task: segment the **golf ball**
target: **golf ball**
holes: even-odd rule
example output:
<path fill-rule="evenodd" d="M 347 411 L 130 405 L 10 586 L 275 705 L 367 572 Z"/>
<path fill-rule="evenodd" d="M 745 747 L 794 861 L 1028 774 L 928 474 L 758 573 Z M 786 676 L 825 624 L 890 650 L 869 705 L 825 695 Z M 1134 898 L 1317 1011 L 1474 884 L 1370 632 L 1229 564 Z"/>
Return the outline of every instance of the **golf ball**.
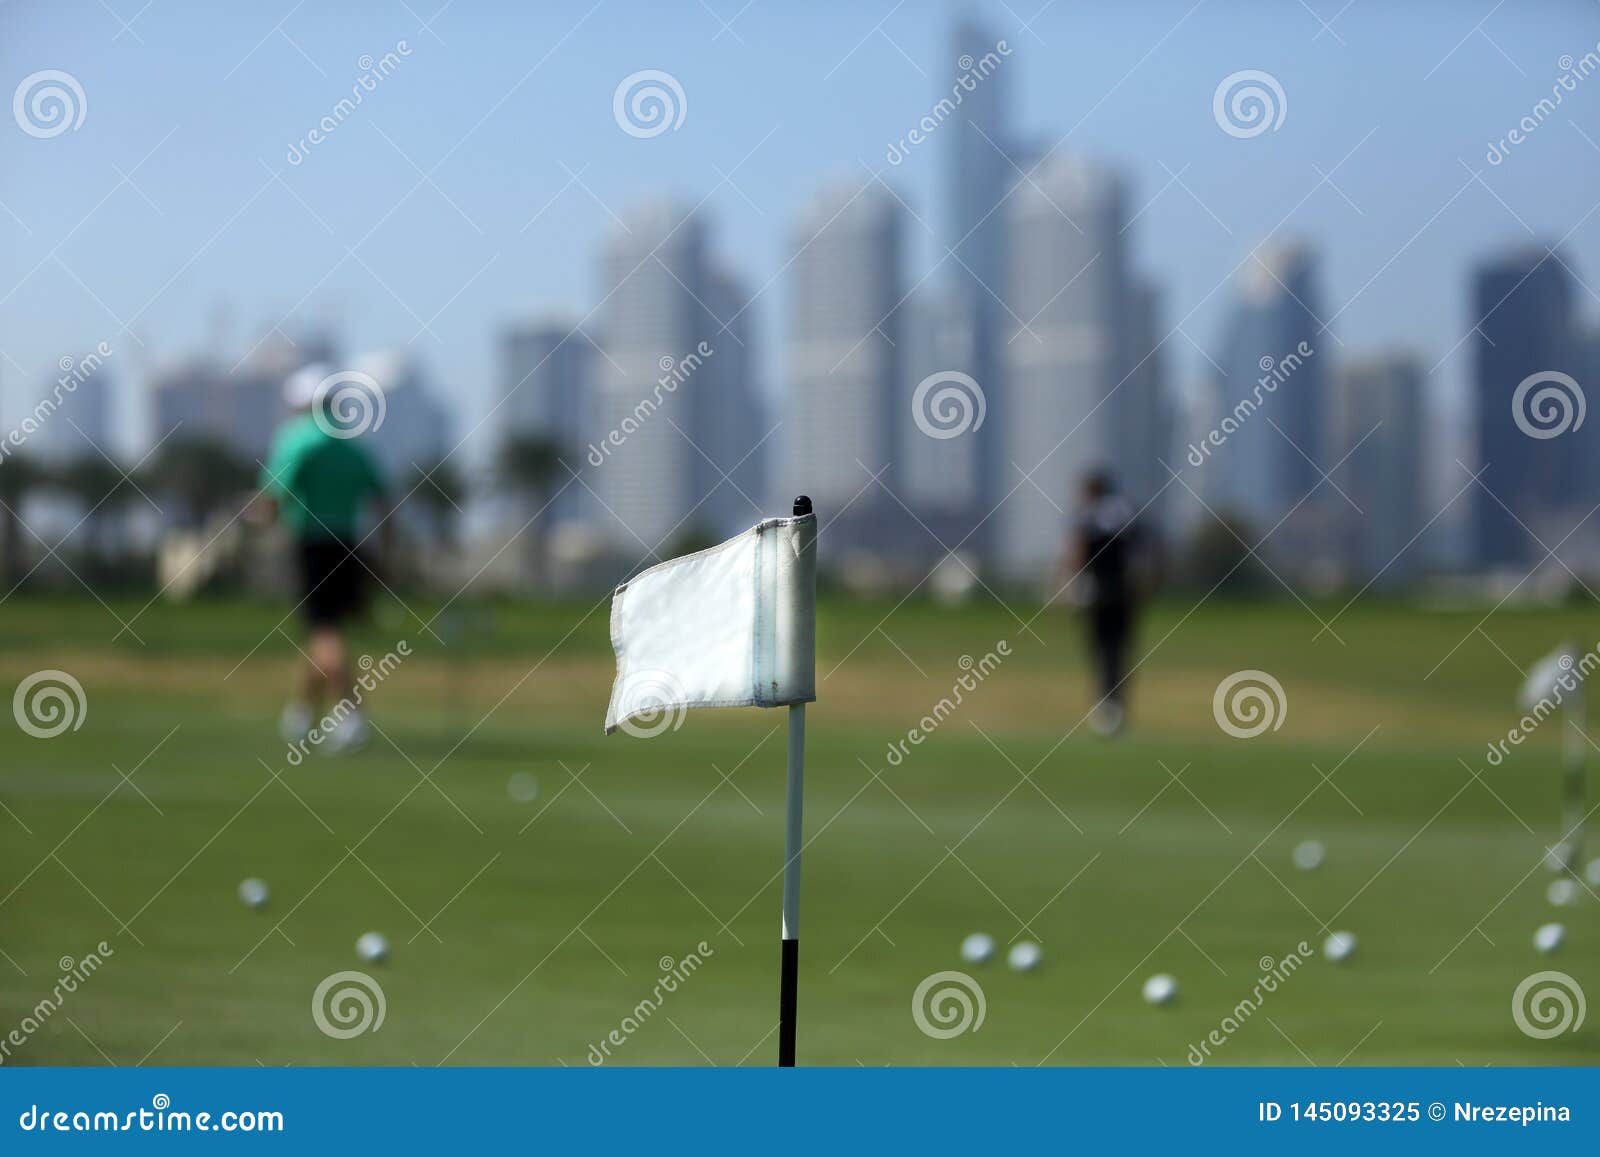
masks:
<path fill-rule="evenodd" d="M 268 901 L 270 893 L 268 887 L 262 880 L 255 878 L 247 878 L 238 885 L 237 894 L 241 902 L 253 909 L 259 909 L 265 906 Z"/>
<path fill-rule="evenodd" d="M 533 801 L 538 797 L 539 789 L 537 778 L 531 773 L 523 771 L 512 773 L 507 784 L 507 793 L 513 801 L 520 803 L 528 803 Z"/>
<path fill-rule="evenodd" d="M 1293 850 L 1292 859 L 1295 866 L 1299 869 L 1305 871 L 1310 871 L 1319 867 L 1323 862 L 1325 851 L 1323 844 L 1319 840 L 1311 839 L 1299 843 Z"/>
<path fill-rule="evenodd" d="M 993 937 L 985 933 L 975 932 L 965 938 L 961 944 L 960 953 L 963 960 L 971 964 L 982 964 L 987 962 L 993 957 L 996 945 Z"/>
<path fill-rule="evenodd" d="M 389 954 L 389 944 L 385 937 L 377 932 L 368 932 L 361 935 L 356 942 L 356 950 L 359 957 L 364 961 L 370 963 L 379 963 L 385 961 Z"/>
<path fill-rule="evenodd" d="M 1585 871 L 1585 877 L 1590 884 L 1600 887 L 1600 857 L 1589 863 Z"/>
<path fill-rule="evenodd" d="M 1171 975 L 1162 973 L 1151 976 L 1145 981 L 1142 991 L 1143 999 L 1148 1003 L 1154 1005 L 1164 1005 L 1170 1002 L 1176 997 L 1178 989 L 1177 982 Z"/>
<path fill-rule="evenodd" d="M 1563 924 L 1552 922 L 1539 926 L 1534 935 L 1534 945 L 1541 954 L 1549 954 L 1558 950 L 1565 941 L 1565 929 Z"/>
<path fill-rule="evenodd" d="M 1020 972 L 1027 972 L 1036 968 L 1042 960 L 1042 949 L 1035 943 L 1028 941 L 1021 941 L 1014 945 L 1008 955 L 1008 965 L 1014 970 Z"/>
<path fill-rule="evenodd" d="M 1329 960 L 1335 962 L 1343 962 L 1353 954 L 1357 945 L 1356 937 L 1353 933 L 1345 931 L 1331 933 L 1326 939 L 1323 946 L 1324 956 Z"/>
<path fill-rule="evenodd" d="M 1579 895 L 1579 885 L 1573 878 L 1562 876 L 1551 881 L 1548 886 L 1546 895 L 1549 903 L 1555 906 L 1567 906 L 1576 902 Z"/>

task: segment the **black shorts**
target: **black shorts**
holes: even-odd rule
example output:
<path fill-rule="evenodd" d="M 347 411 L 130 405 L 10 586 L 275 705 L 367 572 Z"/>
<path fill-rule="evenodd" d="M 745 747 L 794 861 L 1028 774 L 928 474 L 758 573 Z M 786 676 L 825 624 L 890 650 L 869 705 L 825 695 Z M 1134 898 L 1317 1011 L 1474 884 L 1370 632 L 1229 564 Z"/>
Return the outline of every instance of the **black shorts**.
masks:
<path fill-rule="evenodd" d="M 319 540 L 299 543 L 299 557 L 302 601 L 300 609 L 307 624 L 313 626 L 335 626 L 363 613 L 367 602 L 367 581 L 370 576 L 357 550 L 349 543 L 338 540 Z"/>

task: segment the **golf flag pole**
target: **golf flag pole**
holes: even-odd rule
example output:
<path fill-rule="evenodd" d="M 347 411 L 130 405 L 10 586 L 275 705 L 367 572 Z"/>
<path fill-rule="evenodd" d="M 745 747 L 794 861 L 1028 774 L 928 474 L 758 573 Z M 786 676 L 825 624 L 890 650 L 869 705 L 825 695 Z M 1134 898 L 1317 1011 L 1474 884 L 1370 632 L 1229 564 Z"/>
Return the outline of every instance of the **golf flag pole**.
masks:
<path fill-rule="evenodd" d="M 795 497 L 792 517 L 771 518 L 718 545 L 652 566 L 615 588 L 609 625 L 618 668 L 605 721 L 607 735 L 619 730 L 648 739 L 681 726 L 684 709 L 706 707 L 787 707 L 789 724 L 780 970 L 779 1066 L 795 1065 L 805 704 L 815 700 L 815 608 L 817 523 L 809 496 Z"/>
<path fill-rule="evenodd" d="M 788 739 L 785 842 L 781 932 L 779 1067 L 795 1066 L 801 859 L 803 843 L 803 792 L 805 721 L 805 703 L 795 703 L 788 707 Z M 811 515 L 813 511 L 811 499 L 803 495 L 794 499 L 793 514 L 797 517 Z"/>

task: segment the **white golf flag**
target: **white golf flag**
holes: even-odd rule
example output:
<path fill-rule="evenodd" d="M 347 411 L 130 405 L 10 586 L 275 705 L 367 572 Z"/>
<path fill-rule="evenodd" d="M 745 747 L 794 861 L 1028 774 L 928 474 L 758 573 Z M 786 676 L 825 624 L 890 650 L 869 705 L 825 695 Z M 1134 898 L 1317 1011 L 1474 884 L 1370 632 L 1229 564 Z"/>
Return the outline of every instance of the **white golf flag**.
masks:
<path fill-rule="evenodd" d="M 608 734 L 632 719 L 650 720 L 635 734 L 652 734 L 678 722 L 685 707 L 778 706 L 815 700 L 815 615 L 816 519 L 813 513 L 795 517 L 770 519 L 717 546 L 651 567 L 615 589 L 610 632 L 617 660 L 617 672 L 604 728 Z"/>

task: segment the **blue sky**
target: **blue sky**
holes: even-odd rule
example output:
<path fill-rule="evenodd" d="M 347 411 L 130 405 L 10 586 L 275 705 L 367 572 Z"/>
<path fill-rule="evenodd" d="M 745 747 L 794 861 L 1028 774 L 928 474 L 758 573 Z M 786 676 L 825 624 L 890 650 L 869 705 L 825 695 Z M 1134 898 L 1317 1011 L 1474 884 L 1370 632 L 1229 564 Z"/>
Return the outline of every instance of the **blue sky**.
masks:
<path fill-rule="evenodd" d="M 1574 271 L 1600 286 L 1600 76 L 1588 78 L 1498 166 L 1484 153 L 1553 89 L 1565 57 L 1598 50 L 1600 6 L 1584 2 L 1160 2 L 1011 1 L 991 4 L 742 1 L 509 4 L 481 0 L 225 5 L 172 0 L 12 1 L 0 10 L 0 66 L 8 91 L 38 69 L 64 69 L 83 85 L 88 111 L 80 128 L 46 140 L 0 131 L 0 244 L 7 295 L 0 303 L 0 380 L 9 421 L 62 357 L 110 340 L 122 379 L 201 348 L 225 305 L 237 350 L 278 320 L 337 318 L 349 348 L 409 343 L 473 425 L 493 385 L 495 331 L 526 307 L 565 302 L 580 316 L 595 303 L 597 241 L 630 199 L 661 188 L 707 204 L 720 254 L 761 294 L 756 308 L 770 376 L 777 375 L 787 226 L 796 207 L 830 173 L 880 169 L 923 218 L 939 223 L 943 142 L 936 138 L 891 170 L 883 156 L 950 84 L 949 21 L 958 10 L 980 11 L 1014 50 L 1005 65 L 1018 133 L 1118 165 L 1130 176 L 1134 262 L 1164 287 L 1173 374 L 1190 381 L 1207 369 L 1193 343 L 1214 350 L 1231 286 L 1219 283 L 1273 225 L 1316 242 L 1323 255 L 1323 314 L 1349 349 L 1403 343 L 1440 368 L 1435 392 L 1448 397 L 1467 371 L 1468 271 L 1475 257 L 1505 242 L 1560 239 Z M 624 134 L 612 118 L 612 93 L 622 76 L 650 67 L 674 74 L 688 100 L 682 127 L 645 141 Z M 1278 78 L 1288 103 L 1282 127 L 1250 140 L 1226 136 L 1212 119 L 1212 93 L 1224 75 L 1259 68 Z M 378 58 L 404 41 L 410 54 L 300 165 L 285 153 L 354 86 L 363 54 Z M 933 240 L 913 221 L 914 279 L 936 258 Z M 1600 300 L 1580 287 L 1580 303 L 1593 316 Z"/>

